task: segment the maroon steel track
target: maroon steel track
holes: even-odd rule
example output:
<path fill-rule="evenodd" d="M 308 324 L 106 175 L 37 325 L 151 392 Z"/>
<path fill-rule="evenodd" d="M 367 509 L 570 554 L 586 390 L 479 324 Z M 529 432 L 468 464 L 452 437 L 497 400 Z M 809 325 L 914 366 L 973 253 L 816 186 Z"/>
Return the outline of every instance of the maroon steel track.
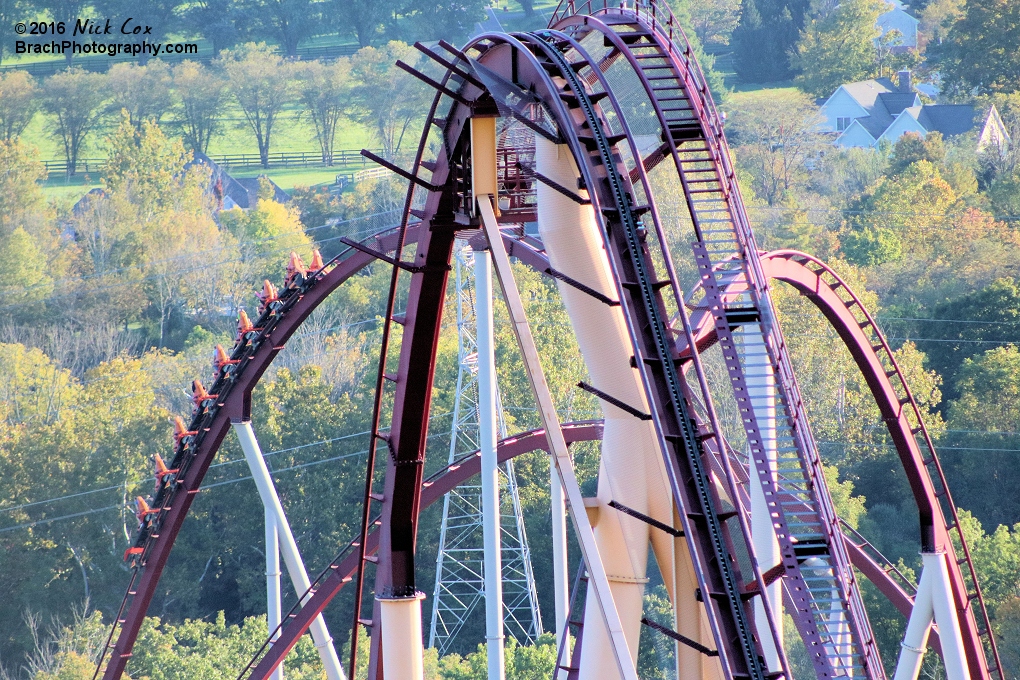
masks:
<path fill-rule="evenodd" d="M 853 340 L 855 327 L 859 333 L 859 323 L 849 314 L 847 305 L 822 278 L 822 274 L 831 271 L 816 260 L 800 253 L 781 251 L 763 255 L 762 262 L 769 279 L 788 282 L 826 313 L 826 317 L 838 331 L 842 327 Z M 307 629 L 316 614 L 322 611 L 343 586 L 353 567 L 348 559 L 316 589 L 301 612 L 282 632 L 280 639 L 252 671 L 250 678 L 260 680 L 268 677 Z M 909 616 L 913 603 L 913 596 L 873 557 L 859 543 L 846 539 L 845 544 L 852 562 L 904 616 Z M 449 488 L 466 480 L 477 472 L 477 458 L 472 456 L 455 477 L 445 475 L 426 487 L 422 495 L 422 507 L 426 507 Z M 877 402 L 895 393 L 884 368 L 876 372 L 875 367 L 881 367 L 881 362 L 869 342 L 858 342 L 861 355 L 871 353 L 872 359 L 858 364 L 870 385 L 884 381 L 889 384 L 887 389 L 874 394 Z M 545 254 L 534 247 L 505 237 L 505 243 L 521 261 L 539 271 L 548 266 Z M 509 439 L 500 449 L 500 461 L 543 446 L 533 446 L 529 443 L 539 431 L 520 435 L 511 450 Z M 703 319 L 697 329 L 697 344 L 703 349 L 716 342 L 713 322 Z M 564 430 L 569 442 L 587 439 L 581 430 Z M 921 459 L 901 453 L 905 469 Z M 959 611 L 961 620 L 973 622 L 973 611 Z M 932 647 L 938 649 L 938 637 L 934 630 L 929 640 Z M 370 539 L 369 550 L 375 551 L 374 540 Z M 896 443 L 898 450 L 904 444 L 901 438 Z M 841 284 L 848 294 L 853 295 L 852 290 Z M 690 355 L 683 347 L 680 355 Z M 915 474 L 927 476 L 923 469 Z M 832 295 L 818 294 L 828 290 Z M 968 654 L 974 646 L 969 643 Z M 839 335 L 846 341 L 843 331 Z"/>
<path fill-rule="evenodd" d="M 817 307 L 837 332 L 864 376 L 892 438 L 918 507 L 923 549 L 945 551 L 970 671 L 972 678 L 988 678 L 1000 668 L 997 649 L 989 631 L 990 625 L 967 546 L 932 443 L 925 427 L 918 407 L 888 345 L 874 320 L 848 285 L 827 265 L 807 254 L 788 250 L 762 254 L 761 263 L 769 280 L 787 282 Z M 846 544 L 854 563 L 903 614 L 908 615 L 913 599 L 857 545 L 847 539 Z M 701 351 L 715 342 L 715 330 L 711 316 L 703 315 L 694 320 L 698 347 Z M 958 559 L 950 535 L 954 530 L 965 555 Z M 990 668 L 984 652 L 983 637 L 994 657 L 994 665 Z M 921 436 L 929 455 L 922 454 L 916 435 Z M 946 519 L 940 499 L 950 508 L 950 522 Z M 689 350 L 684 346 L 680 354 L 689 357 Z M 967 564 L 967 574 L 960 568 Z"/>
<path fill-rule="evenodd" d="M 863 338 L 860 326 L 831 284 L 825 282 L 821 275 L 830 271 L 821 263 L 803 254 L 787 251 L 764 255 L 762 261 L 770 278 L 790 283 L 820 308 L 845 341 L 849 336 L 858 348 L 855 357 L 870 386 L 885 384 L 875 395 L 877 401 L 885 397 L 887 410 L 894 407 L 888 403 L 895 390 L 872 345 Z M 320 276 L 313 295 L 302 295 L 304 311 L 295 309 L 287 316 L 292 321 L 285 326 L 277 324 L 272 335 L 274 343 L 263 343 L 249 363 L 252 373 L 244 372 L 236 388 L 239 395 L 250 394 L 251 389 L 282 347 L 276 344 L 285 342 L 319 302 L 352 275 L 374 260 L 364 253 L 355 253 L 330 271 Z M 307 629 L 315 615 L 321 612 L 349 580 L 357 565 L 357 557 L 352 555 L 340 563 L 325 580 L 318 584 L 305 606 L 285 629 L 280 640 L 252 671 L 251 678 L 266 678 Z M 153 566 L 164 564 L 180 522 L 169 522 L 171 507 L 166 512 L 158 537 L 154 537 L 145 556 L 146 565 L 129 609 L 136 612 L 151 599 L 152 588 L 160 575 Z M 853 562 L 905 616 L 909 614 L 913 599 L 877 562 L 851 540 L 846 543 Z M 451 488 L 477 473 L 478 457 L 473 455 L 424 483 L 420 501 L 422 507 L 426 507 Z M 501 462 L 531 450 L 543 449 L 545 440 L 541 431 L 532 431 L 501 442 L 499 452 Z M 505 243 L 521 261 L 541 272 L 548 266 L 544 253 L 527 244 L 505 237 Z M 913 436 L 895 441 L 907 469 L 913 463 L 922 462 L 920 469 L 914 464 L 915 476 L 928 477 Z M 598 423 L 564 425 L 567 442 L 598 438 Z M 709 320 L 701 320 L 697 330 L 698 346 L 703 349 L 714 342 L 714 328 Z M 961 623 L 971 623 L 964 629 L 976 632 L 973 622 L 973 610 L 961 610 Z M 195 455 L 196 460 L 209 453 L 213 441 L 206 436 Z M 385 252 L 396 236 L 391 233 L 377 240 L 376 248 Z M 114 651 L 131 648 L 133 640 L 122 634 Z M 370 555 L 378 549 L 378 533 L 372 532 L 367 548 Z M 127 632 L 140 617 L 130 617 L 130 611 L 120 630 Z M 938 504 L 930 499 L 925 503 L 942 517 Z M 180 483 L 185 489 L 198 488 L 188 483 L 192 476 L 188 475 Z M 186 514 L 187 506 L 176 502 L 180 515 Z M 912 441 L 914 452 L 904 457 L 902 446 L 909 450 Z M 418 234 L 411 230 L 407 240 L 412 243 Z M 185 494 L 188 506 L 194 494 Z M 857 356 L 872 355 L 863 362 Z M 890 428 L 894 427 L 893 420 L 886 420 Z M 852 291 L 843 284 L 842 288 L 852 295 Z M 963 582 L 961 574 L 953 583 Z M 968 648 L 969 661 L 972 644 Z"/>
<path fill-rule="evenodd" d="M 153 508 L 159 512 L 135 543 L 145 551 L 135 559 L 137 573 L 132 580 L 122 617 L 115 622 L 111 637 L 119 627 L 120 632 L 103 675 L 105 679 L 112 680 L 122 675 L 136 638 L 177 535 L 205 475 L 232 421 L 249 418 L 251 393 L 258 381 L 288 340 L 307 317 L 329 294 L 352 275 L 372 262 L 372 257 L 359 251 L 355 251 L 332 268 L 313 274 L 304 293 L 293 292 L 277 309 L 262 315 L 255 325 L 262 330 L 252 339 L 240 339 L 231 356 L 237 363 L 228 374 L 219 372 L 210 392 L 219 396 L 216 404 L 202 409 L 192 419 L 188 430 L 194 434 L 183 437 L 178 443 L 171 468 L 181 468 L 182 472 L 154 502 Z M 373 247 L 383 251 L 394 248 L 396 234 L 391 232 L 371 240 Z"/>
<path fill-rule="evenodd" d="M 372 249 L 386 254 L 403 244 L 418 243 L 412 261 L 400 263 L 410 280 L 406 317 L 398 321 L 388 310 L 386 322 L 405 326 L 395 373 L 379 384 L 393 384 L 393 414 L 388 434 L 373 425 L 373 441 L 384 441 L 387 463 L 379 526 L 375 593 L 403 595 L 415 589 L 414 560 L 418 514 L 429 493 L 422 478 L 433 374 L 449 263 L 456 230 L 466 226 L 461 199 L 465 194 L 466 121 L 474 112 L 495 110 L 487 92 L 466 80 L 453 99 L 438 93 L 427 122 L 442 129 L 445 146 L 432 166 L 420 162 L 428 135 L 423 136 L 412 174 L 416 179 L 422 167 L 431 167 L 431 180 L 412 183 L 405 206 L 405 225 L 410 211 L 422 220 L 418 233 L 392 232 L 370 244 Z M 176 450 L 174 467 L 181 466 L 180 478 L 156 499 L 159 513 L 143 531 L 137 545 L 145 550 L 136 560 L 140 566 L 127 597 L 124 617 L 116 622 L 121 631 L 104 678 L 117 679 L 123 671 L 158 580 L 190 504 L 230 424 L 249 416 L 251 391 L 278 352 L 311 311 L 348 277 L 374 260 L 369 253 L 355 251 L 329 271 L 320 272 L 299 291 L 290 291 L 255 324 L 265 329 L 255 337 L 241 340 L 231 358 L 240 363 L 219 375 L 211 391 L 222 397 L 196 415 Z M 787 253 L 774 256 L 760 266 L 776 267 L 774 277 L 790 282 L 819 305 L 850 348 L 861 367 L 889 425 L 921 510 L 924 542 L 952 551 L 947 528 L 959 530 L 958 521 L 948 527 L 938 500 L 950 501 L 940 470 L 938 491 L 926 466 L 937 465 L 933 449 L 929 460 L 921 456 L 914 434 L 924 432 L 918 416 L 913 430 L 905 405 L 917 405 L 893 388 L 886 371 L 850 307 L 821 277 L 832 273 L 803 266 L 808 256 Z M 487 35 L 470 45 L 480 61 L 501 62 L 514 81 L 531 85 L 539 98 L 551 105 L 560 124 L 572 130 L 574 109 L 567 107 L 546 69 L 552 65 L 530 52 L 551 49 L 529 37 L 530 46 L 513 37 Z M 989 677 L 964 577 L 956 560 L 950 562 L 973 677 Z M 306 606 L 285 630 L 282 638 L 251 676 L 265 678 L 267 664 L 275 666 L 305 628 L 297 624 L 314 618 L 314 607 Z M 576 132 L 563 141 L 571 145 L 594 198 L 598 185 Z M 381 642 L 376 611 L 373 616 L 369 678 L 381 678 Z M 334 573 L 327 578 L 340 580 L 334 591 L 321 585 L 312 597 L 319 612 L 339 590 L 345 577 Z M 701 77 L 700 97 L 690 97 L 702 120 L 716 120 Z M 543 271 L 544 257 L 517 243 L 513 252 Z M 709 345 L 715 329 L 702 325 L 695 337 L 698 348 Z M 694 61 L 687 72 L 696 88 L 700 74 Z M 446 118 L 436 118 L 441 102 L 451 101 Z M 411 205 L 424 189 L 423 209 L 411 211 Z M 355 570 L 361 579 L 362 555 L 355 555 Z M 902 605 L 903 596 L 890 589 L 888 596 Z M 380 363 L 382 377 L 387 357 L 384 351 Z M 368 551 L 371 547 L 366 539 L 358 549 Z M 675 143 L 670 150 L 679 165 Z M 450 83 L 449 69 L 441 82 Z"/>

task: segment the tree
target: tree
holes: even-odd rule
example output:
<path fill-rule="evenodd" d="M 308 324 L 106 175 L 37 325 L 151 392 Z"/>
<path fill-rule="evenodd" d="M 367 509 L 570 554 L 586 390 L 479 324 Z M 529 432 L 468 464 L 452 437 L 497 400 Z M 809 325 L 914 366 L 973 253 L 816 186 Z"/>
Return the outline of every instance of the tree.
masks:
<path fill-rule="evenodd" d="M 352 71 L 358 83 L 356 119 L 371 129 L 382 146 L 384 156 L 391 159 L 399 152 L 405 135 L 416 119 L 420 119 L 427 106 L 426 93 L 420 81 L 395 66 L 395 62 L 399 59 L 412 64 L 417 62 L 417 52 L 409 45 L 396 41 L 392 41 L 382 48 L 364 47 L 351 57 Z"/>
<path fill-rule="evenodd" d="M 979 356 L 997 344 L 1005 345 L 1015 340 L 1020 323 L 1020 287 L 1012 277 L 997 280 L 986 286 L 935 306 L 930 313 L 933 320 L 918 323 L 918 333 L 920 337 L 933 339 L 933 342 L 919 341 L 926 349 L 934 369 L 944 376 L 950 388 L 949 398 L 958 398 L 957 377 L 964 362 Z"/>
<path fill-rule="evenodd" d="M 181 15 L 186 28 L 195 34 L 200 35 L 211 43 L 214 56 L 218 56 L 222 51 L 235 45 L 240 35 L 238 27 L 239 22 L 243 27 L 245 14 L 242 6 L 234 0 L 200 0 L 186 5 Z"/>
<path fill-rule="evenodd" d="M 339 121 L 350 113 L 353 84 L 350 59 L 339 59 L 328 64 L 317 61 L 303 62 L 296 71 L 299 97 L 305 109 L 307 116 L 312 119 L 321 151 L 323 163 L 328 166 L 332 166 L 335 134 Z"/>
<path fill-rule="evenodd" d="M 943 232 L 952 222 L 953 214 L 959 215 L 961 206 L 953 189 L 942 177 L 937 167 L 927 160 L 920 160 L 911 164 L 899 175 L 881 178 L 866 194 L 851 204 L 847 224 L 840 236 L 842 253 L 853 263 L 871 267 L 888 262 L 897 262 L 909 249 L 919 257 L 922 249 L 930 256 L 942 240 Z M 909 148 L 912 143 L 908 142 L 904 148 Z"/>
<path fill-rule="evenodd" d="M 76 174 L 79 155 L 88 137 L 102 119 L 103 107 L 107 100 L 105 76 L 88 72 L 77 66 L 49 77 L 43 85 L 43 108 L 53 117 L 52 128 L 61 138 L 69 176 Z"/>
<path fill-rule="evenodd" d="M 963 8 L 963 16 L 951 26 L 942 44 L 929 45 L 927 52 L 929 58 L 941 73 L 944 92 L 964 98 L 972 94 L 1010 93 L 1020 91 L 1020 54 L 1015 47 L 1020 41 L 1020 4 L 1006 0 L 967 0 Z"/>
<path fill-rule="evenodd" d="M 1020 382 L 1016 381 L 1020 373 L 1020 352 L 1015 345 L 1011 344 L 988 350 L 974 357 L 965 359 L 960 367 L 957 385 L 960 397 L 949 406 L 950 420 L 956 427 L 974 430 L 992 429 L 1014 433 L 1020 432 Z"/>
<path fill-rule="evenodd" d="M 29 3 L 18 0 L 0 0 L 0 62 L 2 62 L 4 54 L 10 54 L 11 50 L 14 46 L 11 36 L 11 30 L 15 23 L 26 16 L 26 11 L 31 11 Z"/>
<path fill-rule="evenodd" d="M 132 21 L 131 26 L 149 27 L 151 31 L 143 36 L 151 43 L 159 43 L 164 41 L 167 36 L 179 32 L 180 22 L 178 9 L 182 3 L 178 0 L 147 0 L 143 3 L 139 3 L 132 0 L 104 0 L 98 7 L 106 12 L 105 16 L 116 16 L 123 21 L 130 17 Z M 144 54 L 138 59 L 144 64 L 149 61 L 149 56 Z"/>
<path fill-rule="evenodd" d="M 299 43 L 320 31 L 324 17 L 332 11 L 340 8 L 330 1 L 311 2 L 307 0 L 248 0 L 244 7 L 255 22 L 255 28 L 259 31 L 259 35 L 271 36 L 279 43 L 287 57 L 296 57 Z"/>
<path fill-rule="evenodd" d="M 4 74 L 0 73 L 0 134 L 3 140 L 9 141 L 21 135 L 33 118 L 38 108 L 38 89 L 32 77 L 26 71 L 14 70 Z"/>
<path fill-rule="evenodd" d="M 31 5 L 38 11 L 48 11 L 51 19 L 56 22 L 64 22 L 69 27 L 73 27 L 77 19 L 89 15 L 84 11 L 90 3 L 85 0 L 38 0 Z M 73 50 L 64 50 L 65 63 L 70 66 L 74 55 Z"/>
<path fill-rule="evenodd" d="M 7 310 L 12 317 L 22 319 L 36 317 L 42 310 L 42 305 L 52 292 L 53 279 L 47 272 L 45 255 L 32 238 L 22 227 L 18 227 L 7 236 L 0 237 L 0 299 L 17 304 L 14 310 Z"/>
<path fill-rule="evenodd" d="M 453 3 L 442 0 L 412 0 L 400 10 L 403 26 L 401 32 L 390 31 L 390 34 L 409 36 L 408 40 L 433 40 L 440 38 L 459 42 L 469 34 L 477 22 L 485 19 L 485 2 L 481 0 L 463 0 Z"/>
<path fill-rule="evenodd" d="M 690 24 L 702 45 L 711 43 L 728 44 L 732 33 L 737 25 L 739 19 L 741 3 L 737 0 L 707 0 L 703 2 L 686 2 L 690 16 Z"/>
<path fill-rule="evenodd" d="M 891 177 L 903 172 L 914 163 L 920 161 L 926 161 L 937 167 L 942 166 L 946 158 L 946 150 L 941 133 L 935 131 L 924 137 L 915 132 L 907 132 L 896 141 L 889 159 L 887 174 Z"/>
<path fill-rule="evenodd" d="M 210 141 L 220 128 L 220 114 L 226 95 L 226 82 L 219 74 L 200 63 L 188 60 L 175 66 L 172 73 L 173 85 L 173 97 L 175 105 L 176 118 L 183 131 L 185 141 L 193 150 L 203 153 L 207 153 Z"/>
<path fill-rule="evenodd" d="M 291 68 L 264 43 L 248 43 L 234 50 L 224 51 L 218 61 L 226 73 L 231 92 L 244 113 L 247 122 L 256 139 L 263 167 L 268 169 L 272 130 L 283 107 L 291 101 Z"/>
<path fill-rule="evenodd" d="M 156 618 L 147 619 L 140 632 L 128 670 L 132 677 L 145 677 L 154 680 L 213 680 L 228 676 L 235 671 L 238 659 L 253 657 L 266 636 L 266 616 L 245 618 L 239 625 L 228 625 L 223 610 L 212 615 L 210 621 L 188 619 L 176 624 Z M 309 636 L 304 637 L 287 657 L 286 675 L 297 680 L 314 680 L 321 675 L 321 667 L 317 652 Z"/>
<path fill-rule="evenodd" d="M 344 11 L 336 13 L 335 19 L 338 29 L 343 33 L 353 33 L 362 48 L 368 47 L 382 35 L 384 22 L 395 8 L 392 0 L 347 0 L 344 4 Z"/>
<path fill-rule="evenodd" d="M 1020 215 L 1020 172 L 1015 171 L 1007 175 L 1001 175 L 994 180 L 988 190 L 987 195 L 991 202 L 993 211 L 998 215 L 1011 216 Z"/>
<path fill-rule="evenodd" d="M 951 26 L 963 16 L 963 8 L 966 0 L 934 0 L 924 7 L 919 16 L 920 22 L 918 28 L 919 48 L 923 48 L 929 44 L 942 44 Z M 915 12 L 918 9 L 915 1 Z"/>
<path fill-rule="evenodd" d="M 738 164 L 751 174 L 755 193 L 771 206 L 779 203 L 805 171 L 805 164 L 820 150 L 823 139 L 817 128 L 821 119 L 818 107 L 804 94 L 797 92 L 760 91 L 743 95 L 735 105 L 728 127 L 732 130 Z"/>
<path fill-rule="evenodd" d="M 171 105 L 171 87 L 172 81 L 170 69 L 162 60 L 154 60 L 143 66 L 128 62 L 113 64 L 108 71 L 108 86 L 112 94 L 111 108 L 116 112 L 127 110 L 131 122 L 137 129 L 141 128 L 143 121 L 151 119 L 158 123 Z"/>
<path fill-rule="evenodd" d="M 219 218 L 225 229 L 237 239 L 242 259 L 250 261 L 252 271 L 248 278 L 250 288 L 257 285 L 263 278 L 280 279 L 291 252 L 295 250 L 307 263 L 311 256 L 311 242 L 303 230 L 297 210 L 268 199 L 260 199 L 254 210 L 244 211 L 237 209 L 220 212 Z"/>
<path fill-rule="evenodd" d="M 189 157 L 181 141 L 168 139 L 156 124 L 150 121 L 144 123 L 139 133 L 125 116 L 109 143 L 109 155 L 104 170 L 104 183 L 116 220 L 134 227 L 122 232 L 136 244 L 148 298 L 158 324 L 158 347 L 166 346 L 172 315 L 180 313 L 188 303 L 205 297 L 210 278 L 194 275 L 198 254 L 215 249 L 219 242 L 219 236 L 205 191 L 209 181 L 208 170 L 199 164 L 184 169 Z"/>
<path fill-rule="evenodd" d="M 874 75 L 877 65 L 875 41 L 881 33 L 876 24 L 878 16 L 886 10 L 886 4 L 880 0 L 846 0 L 826 17 L 812 20 L 802 33 L 792 60 L 793 66 L 802 72 L 794 79 L 800 88 L 817 97 L 828 96 L 843 83 L 861 81 Z"/>
<path fill-rule="evenodd" d="M 4 237 L 20 226 L 33 225 L 36 219 L 46 213 L 45 195 L 38 183 L 46 178 L 47 174 L 45 168 L 22 142 L 16 140 L 0 141 L 0 237 Z"/>
<path fill-rule="evenodd" d="M 805 24 L 806 14 L 810 6 L 810 0 L 742 0 L 740 21 L 733 32 L 731 42 L 734 54 L 734 66 L 738 75 L 743 82 L 759 83 L 786 80 L 795 75 L 795 70 L 791 68 L 790 56 Z"/>

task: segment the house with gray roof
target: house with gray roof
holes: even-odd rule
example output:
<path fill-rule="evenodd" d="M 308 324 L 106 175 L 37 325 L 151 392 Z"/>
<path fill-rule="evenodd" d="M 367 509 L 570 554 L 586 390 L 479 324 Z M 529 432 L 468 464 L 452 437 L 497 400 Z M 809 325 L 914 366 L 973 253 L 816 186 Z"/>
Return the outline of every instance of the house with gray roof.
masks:
<path fill-rule="evenodd" d="M 822 129 L 833 134 L 835 144 L 843 148 L 860 147 L 875 147 L 883 141 L 894 142 L 906 132 L 915 132 L 923 136 L 938 130 L 946 138 L 977 131 L 976 147 L 979 151 L 988 147 L 1003 148 L 1009 139 L 1004 125 L 994 105 L 982 118 L 975 106 L 967 104 L 923 104 L 911 83 L 910 71 L 900 71 L 896 84 L 890 78 L 881 78 L 841 85 L 820 107 L 824 119 Z"/>
<path fill-rule="evenodd" d="M 272 200 L 282 204 L 290 201 L 290 196 L 272 180 L 265 176 L 253 178 L 235 178 L 230 175 L 219 165 L 206 155 L 195 151 L 194 160 L 188 163 L 186 167 L 198 164 L 210 168 L 211 173 L 209 191 L 216 202 L 218 210 L 227 210 L 238 208 L 245 210 L 255 208 L 257 204 L 261 178 L 268 181 L 274 193 Z"/>

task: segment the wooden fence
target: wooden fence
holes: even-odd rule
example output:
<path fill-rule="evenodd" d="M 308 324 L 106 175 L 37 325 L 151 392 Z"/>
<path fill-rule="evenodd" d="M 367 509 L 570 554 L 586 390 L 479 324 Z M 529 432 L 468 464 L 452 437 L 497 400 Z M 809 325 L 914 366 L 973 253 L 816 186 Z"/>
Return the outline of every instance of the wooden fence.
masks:
<path fill-rule="evenodd" d="M 323 164 L 321 150 L 313 151 L 279 152 L 269 154 L 269 168 L 312 167 L 328 167 Z M 333 163 L 331 167 L 349 174 L 375 166 L 360 154 L 360 149 L 339 149 L 333 151 Z M 225 155 L 209 155 L 213 161 L 226 169 L 237 169 L 261 167 L 261 160 L 259 154 L 229 154 Z M 77 171 L 81 173 L 97 172 L 107 160 L 103 158 L 85 158 L 78 161 Z M 41 160 L 49 173 L 66 174 L 68 170 L 68 163 L 63 159 Z M 382 153 L 377 148 L 374 153 Z"/>

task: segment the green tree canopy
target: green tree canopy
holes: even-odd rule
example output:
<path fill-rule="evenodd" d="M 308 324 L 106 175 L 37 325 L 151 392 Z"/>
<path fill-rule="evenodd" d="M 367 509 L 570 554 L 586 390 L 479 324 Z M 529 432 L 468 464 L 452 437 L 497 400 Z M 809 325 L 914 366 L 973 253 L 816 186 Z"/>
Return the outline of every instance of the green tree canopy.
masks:
<path fill-rule="evenodd" d="M 354 90 L 350 59 L 342 58 L 330 63 L 311 61 L 302 63 L 296 70 L 298 94 L 307 116 L 312 120 L 321 151 L 323 163 L 328 166 L 332 166 L 334 145 L 337 126 L 343 118 L 351 114 Z"/>
<path fill-rule="evenodd" d="M 371 130 L 382 147 L 384 156 L 391 159 L 400 151 L 405 137 L 413 128 L 413 122 L 420 119 L 427 109 L 427 94 L 420 81 L 394 65 L 398 59 L 413 65 L 419 60 L 419 54 L 410 45 L 397 41 L 391 41 L 384 48 L 366 47 L 358 51 L 351 59 L 353 74 L 357 82 L 357 101 L 356 119 Z"/>
<path fill-rule="evenodd" d="M 796 75 L 796 69 L 790 65 L 790 57 L 798 40 L 799 33 L 804 27 L 808 10 L 811 4 L 809 0 L 742 0 L 740 20 L 732 35 L 731 42 L 734 52 L 734 64 L 737 74 L 743 82 L 759 83 L 786 80 Z"/>
<path fill-rule="evenodd" d="M 49 77 L 44 83 L 42 105 L 51 118 L 51 128 L 61 139 L 69 176 L 77 173 L 77 162 L 85 143 L 100 121 L 108 98 L 105 75 L 88 72 L 77 66 Z"/>
<path fill-rule="evenodd" d="M 886 4 L 880 0 L 847 0 L 839 4 L 827 17 L 812 20 L 801 34 L 791 64 L 801 72 L 794 81 L 803 89 L 816 97 L 827 97 L 842 84 L 867 79 L 875 74 L 877 66 L 875 40 L 881 34 L 875 23 L 879 15 L 886 11 Z"/>
<path fill-rule="evenodd" d="M 222 108 L 226 98 L 226 82 L 218 72 L 205 66 L 201 63 L 188 60 L 175 66 L 172 73 L 173 85 L 172 95 L 174 102 L 175 117 L 183 132 L 185 141 L 192 150 L 207 153 L 211 139 L 220 130 Z"/>
<path fill-rule="evenodd" d="M 171 106 L 171 89 L 172 81 L 170 69 L 165 62 L 157 59 L 141 66 L 130 62 L 116 63 L 110 67 L 107 75 L 109 87 L 112 95 L 111 107 L 116 114 L 123 110 L 127 111 L 131 123 L 140 129 L 143 122 L 150 119 L 158 123 Z"/>
<path fill-rule="evenodd" d="M 1020 51 L 1016 50 L 1020 42 L 1020 4 L 1011 0 L 967 0 L 963 8 L 963 16 L 952 25 L 943 43 L 929 45 L 928 56 L 940 71 L 945 92 L 964 98 L 973 94 L 1011 93 L 1020 91 Z"/>
<path fill-rule="evenodd" d="M 256 139 L 263 167 L 268 168 L 273 129 L 280 113 L 292 99 L 292 67 L 278 55 L 265 43 L 247 43 L 233 50 L 225 50 L 217 61 L 226 74 L 230 91 L 243 112 L 248 125 Z"/>

